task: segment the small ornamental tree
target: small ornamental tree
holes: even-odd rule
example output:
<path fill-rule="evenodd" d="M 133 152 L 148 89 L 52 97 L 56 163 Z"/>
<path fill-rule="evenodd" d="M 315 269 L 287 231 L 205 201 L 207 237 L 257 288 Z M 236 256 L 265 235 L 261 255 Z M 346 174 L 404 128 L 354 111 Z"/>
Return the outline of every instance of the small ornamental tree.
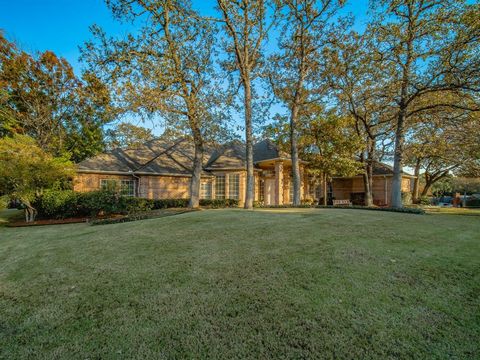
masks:
<path fill-rule="evenodd" d="M 53 186 L 59 182 L 66 181 L 72 176 L 74 171 L 72 163 L 64 158 L 55 158 L 43 150 L 38 146 L 33 138 L 23 135 L 15 135 L 12 137 L 5 137 L 0 139 L 0 192 L 12 199 L 20 200 L 25 207 L 25 217 L 27 222 L 34 221 L 37 211 L 31 204 L 34 198 L 44 190 Z"/>

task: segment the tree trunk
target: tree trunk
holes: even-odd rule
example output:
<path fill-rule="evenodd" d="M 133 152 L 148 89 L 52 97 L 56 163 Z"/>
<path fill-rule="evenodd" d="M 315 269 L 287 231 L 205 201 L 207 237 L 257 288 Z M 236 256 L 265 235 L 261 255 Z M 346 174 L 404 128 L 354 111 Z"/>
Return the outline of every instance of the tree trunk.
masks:
<path fill-rule="evenodd" d="M 448 175 L 448 171 L 444 171 L 446 172 L 440 173 L 430 174 L 426 172 L 425 173 L 425 186 L 422 191 L 421 196 L 427 196 L 430 189 L 434 184 L 443 178 Z"/>
<path fill-rule="evenodd" d="M 298 110 L 297 99 L 295 99 L 292 109 L 290 121 L 290 137 L 291 153 L 292 169 L 293 191 L 293 198 L 292 205 L 297 206 L 301 204 L 301 190 L 300 192 L 301 184 L 298 149 L 297 136 L 296 126 L 298 114 Z"/>
<path fill-rule="evenodd" d="M 427 196 L 428 192 L 433 184 L 434 184 L 434 181 L 427 181 L 424 188 L 423 189 L 421 193 L 421 197 L 426 196 Z"/>
<path fill-rule="evenodd" d="M 368 148 L 368 153 L 366 161 L 363 152 L 360 157 L 360 161 L 364 164 L 364 170 L 365 170 L 363 175 L 364 187 L 365 196 L 364 205 L 369 207 L 373 205 L 373 194 L 372 190 L 373 184 L 373 165 L 372 154 L 373 150 L 371 141 L 369 141 Z"/>
<path fill-rule="evenodd" d="M 247 75 L 243 80 L 244 89 L 245 123 L 246 151 L 246 166 L 247 170 L 246 189 L 244 209 L 253 209 L 254 191 L 254 178 L 253 155 L 253 144 L 252 121 L 251 86 L 250 78 Z"/>
<path fill-rule="evenodd" d="M 25 206 L 25 211 L 24 209 L 26 222 L 33 222 L 35 219 L 37 214 L 37 210 L 31 205 L 30 201 L 24 199 L 20 199 L 21 201 Z"/>
<path fill-rule="evenodd" d="M 367 165 L 367 169 L 363 175 L 364 184 L 365 196 L 365 201 L 364 205 L 368 207 L 369 207 L 373 206 L 373 202 L 371 177 L 368 169 L 369 165 Z"/>
<path fill-rule="evenodd" d="M 414 171 L 414 175 L 415 175 L 413 190 L 412 195 L 412 199 L 414 204 L 418 204 L 419 202 L 419 186 L 420 166 L 420 162 L 421 161 L 417 160 Z"/>
<path fill-rule="evenodd" d="M 327 194 L 327 177 L 326 173 L 323 173 L 323 179 L 322 183 L 323 193 L 323 204 L 325 207 L 328 203 Z"/>
<path fill-rule="evenodd" d="M 190 184 L 190 193 L 189 208 L 198 208 L 199 206 L 200 193 L 201 183 L 201 176 L 203 165 L 203 157 L 204 151 L 203 140 L 201 136 L 200 131 L 197 129 L 194 133 L 194 154 L 193 169 L 192 176 Z"/>
<path fill-rule="evenodd" d="M 404 129 L 406 117 L 406 113 L 405 109 L 401 108 L 398 117 L 395 138 L 394 163 L 393 176 L 392 183 L 391 206 L 395 208 L 402 208 L 403 206 L 401 193 L 402 185 L 402 178 L 403 158 L 404 140 L 405 136 L 404 133 Z"/>

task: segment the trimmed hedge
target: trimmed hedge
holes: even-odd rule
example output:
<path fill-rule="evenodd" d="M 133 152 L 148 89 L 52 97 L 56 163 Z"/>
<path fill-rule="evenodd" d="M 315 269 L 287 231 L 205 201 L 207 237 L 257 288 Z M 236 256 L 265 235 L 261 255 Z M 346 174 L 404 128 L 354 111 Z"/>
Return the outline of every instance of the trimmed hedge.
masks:
<path fill-rule="evenodd" d="M 188 207 L 189 199 L 154 199 L 156 200 L 151 200 L 153 203 L 153 209 L 157 209 L 176 208 L 184 208 Z"/>
<path fill-rule="evenodd" d="M 92 216 L 116 214 L 129 214 L 153 209 L 154 204 L 152 200 L 122 196 L 112 191 L 98 191 L 79 193 L 69 190 L 46 190 L 34 201 L 33 206 L 37 209 L 39 217 L 60 219 L 64 218 Z"/>
<path fill-rule="evenodd" d="M 284 205 L 280 205 L 258 206 L 264 208 L 316 208 L 339 209 L 352 209 L 363 210 L 384 211 L 415 214 L 425 214 L 425 210 L 418 208 L 414 208 L 406 207 L 402 208 L 380 207 L 370 207 L 354 205 L 350 206 L 344 206 L 322 205 L 312 205 L 304 204 L 296 206 L 286 204 Z"/>
<path fill-rule="evenodd" d="M 60 219 L 74 217 L 95 217 L 101 215 L 121 214 L 127 215 L 154 210 L 172 208 L 188 208 L 189 199 L 149 199 L 123 196 L 114 191 L 105 190 L 80 193 L 69 190 L 46 190 L 34 201 L 33 206 L 37 209 L 39 217 Z M 215 208 L 235 207 L 238 206 L 238 200 L 225 199 L 223 200 L 200 200 L 200 206 Z"/>
<path fill-rule="evenodd" d="M 420 208 L 414 208 L 406 207 L 402 208 L 382 207 L 375 207 L 359 206 L 355 205 L 351 206 L 336 206 L 328 205 L 326 206 L 322 205 L 318 205 L 314 207 L 317 208 L 330 208 L 353 209 L 366 210 L 379 211 L 396 212 L 401 213 L 405 213 L 422 215 L 425 214 L 425 210 Z"/>
<path fill-rule="evenodd" d="M 219 208 L 227 208 L 238 207 L 239 203 L 238 200 L 232 199 L 210 199 L 212 200 L 206 199 L 201 199 L 200 202 L 200 206 L 212 208 L 214 209 Z"/>
<path fill-rule="evenodd" d="M 79 199 L 78 194 L 71 190 L 45 190 L 42 194 L 35 199 L 32 205 L 38 212 L 38 216 L 46 218 L 52 218 L 59 219 L 78 216 L 81 211 L 79 208 Z"/>

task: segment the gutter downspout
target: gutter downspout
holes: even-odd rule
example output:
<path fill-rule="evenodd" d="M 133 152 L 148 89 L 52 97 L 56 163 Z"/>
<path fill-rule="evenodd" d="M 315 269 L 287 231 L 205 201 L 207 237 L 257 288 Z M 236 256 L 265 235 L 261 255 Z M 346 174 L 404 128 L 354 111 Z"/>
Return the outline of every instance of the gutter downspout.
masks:
<path fill-rule="evenodd" d="M 134 179 L 134 180 L 136 184 L 135 188 L 135 192 L 134 197 L 139 197 L 140 181 L 140 177 L 136 175 L 135 174 L 132 170 L 129 170 L 129 171 Z M 135 180 L 136 178 L 136 182 Z"/>

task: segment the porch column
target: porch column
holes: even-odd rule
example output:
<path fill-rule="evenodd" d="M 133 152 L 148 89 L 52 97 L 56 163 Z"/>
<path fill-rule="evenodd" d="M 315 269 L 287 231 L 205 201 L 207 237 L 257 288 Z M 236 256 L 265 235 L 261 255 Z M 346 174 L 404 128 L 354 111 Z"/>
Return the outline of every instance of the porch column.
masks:
<path fill-rule="evenodd" d="M 225 199 L 230 199 L 229 186 L 229 173 L 225 173 Z"/>
<path fill-rule="evenodd" d="M 275 164 L 275 205 L 284 205 L 283 188 L 283 176 L 284 178 L 283 169 L 283 162 L 278 160 Z"/>

